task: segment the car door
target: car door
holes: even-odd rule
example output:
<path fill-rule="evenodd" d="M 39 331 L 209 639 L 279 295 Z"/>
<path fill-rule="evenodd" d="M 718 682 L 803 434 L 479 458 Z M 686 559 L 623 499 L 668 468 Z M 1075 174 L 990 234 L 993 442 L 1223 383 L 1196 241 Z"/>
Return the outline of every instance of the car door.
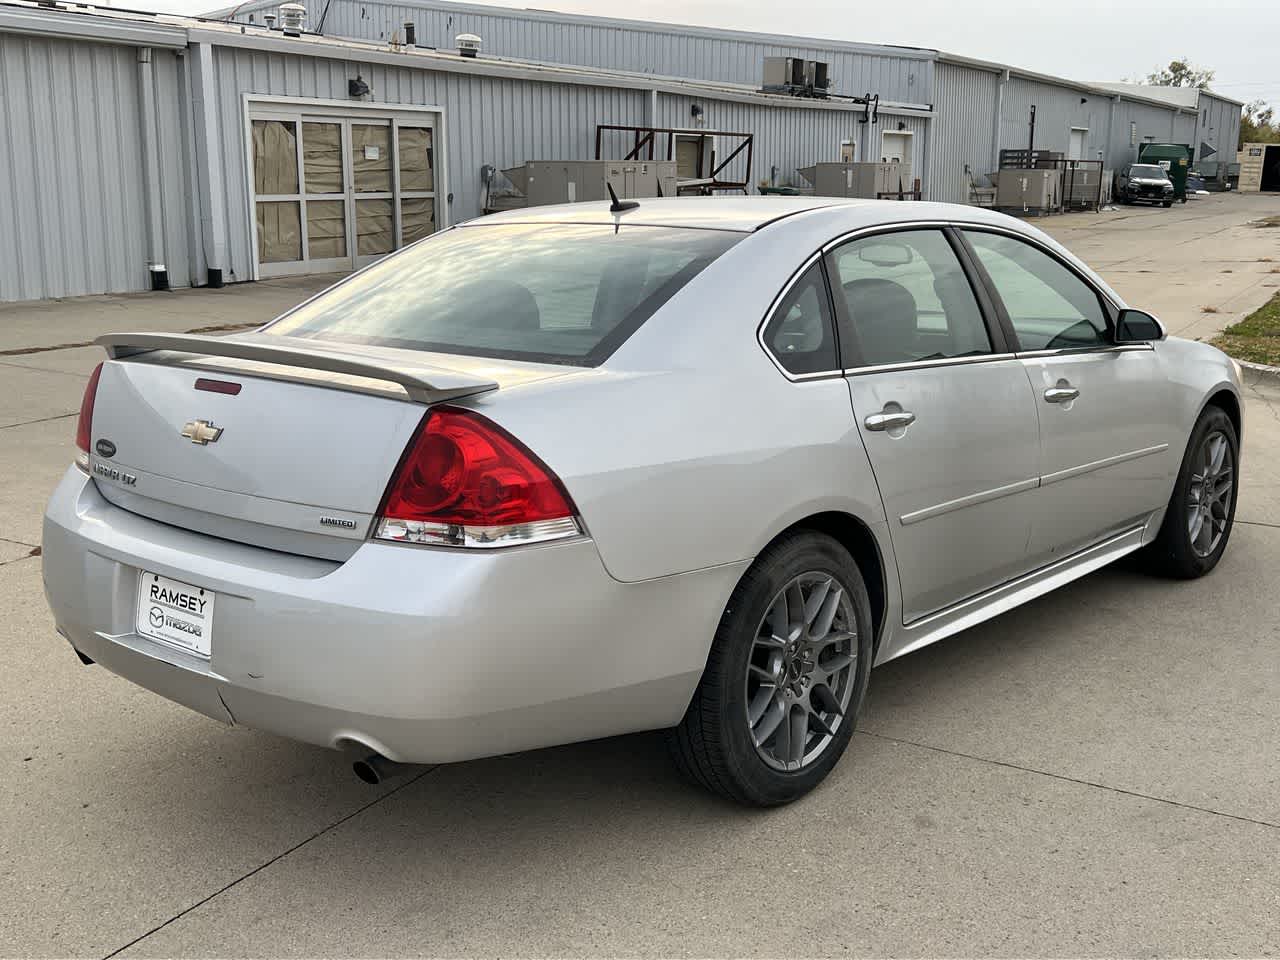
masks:
<path fill-rule="evenodd" d="M 962 231 L 990 286 L 993 299 L 1034 392 L 1041 436 L 1040 487 L 1036 494 L 1030 555 L 1039 565 L 1144 522 L 1151 512 L 1164 505 L 1182 450 L 1176 440 L 1171 389 L 1157 351 L 1149 344 L 1115 345 L 1113 307 L 1100 290 L 1057 253 L 1027 238 L 979 229 Z"/>
<path fill-rule="evenodd" d="M 827 255 L 851 400 L 885 508 L 899 572 L 904 622 L 908 623 L 1007 580 L 1027 570 L 1026 549 L 1031 527 L 1030 495 L 1037 482 L 1038 435 L 1034 403 L 1025 372 L 1009 350 L 956 237 L 943 228 L 933 227 L 861 235 L 832 246 Z"/>

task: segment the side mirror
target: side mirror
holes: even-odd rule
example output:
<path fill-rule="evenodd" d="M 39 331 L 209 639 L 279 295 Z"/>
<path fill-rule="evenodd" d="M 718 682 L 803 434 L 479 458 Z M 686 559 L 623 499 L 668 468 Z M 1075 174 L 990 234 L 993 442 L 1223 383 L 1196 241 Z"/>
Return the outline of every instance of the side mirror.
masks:
<path fill-rule="evenodd" d="M 1127 308 L 1121 311 L 1116 325 L 1115 342 L 1119 344 L 1135 344 L 1163 340 L 1166 336 L 1166 331 L 1158 319 L 1144 311 Z"/>

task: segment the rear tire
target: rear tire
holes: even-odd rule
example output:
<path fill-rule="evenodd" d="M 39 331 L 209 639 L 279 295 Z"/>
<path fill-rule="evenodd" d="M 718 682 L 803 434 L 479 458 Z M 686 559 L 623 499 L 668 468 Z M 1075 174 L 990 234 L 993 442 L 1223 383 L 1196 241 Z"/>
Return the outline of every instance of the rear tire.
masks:
<path fill-rule="evenodd" d="M 1154 572 L 1179 579 L 1191 579 L 1204 576 L 1216 566 L 1226 548 L 1232 530 L 1237 499 L 1239 454 L 1238 439 L 1233 422 L 1220 407 L 1210 406 L 1204 410 L 1191 434 L 1159 534 L 1146 550 L 1148 563 Z M 1215 455 L 1221 462 L 1214 466 Z"/>
<path fill-rule="evenodd" d="M 810 791 L 827 776 L 847 747 L 870 677 L 873 629 L 867 592 L 860 570 L 848 551 L 830 536 L 803 529 L 778 539 L 760 554 L 734 590 L 717 629 L 704 674 L 681 723 L 667 735 L 674 766 L 691 782 L 745 805 L 768 807 L 787 803 Z"/>

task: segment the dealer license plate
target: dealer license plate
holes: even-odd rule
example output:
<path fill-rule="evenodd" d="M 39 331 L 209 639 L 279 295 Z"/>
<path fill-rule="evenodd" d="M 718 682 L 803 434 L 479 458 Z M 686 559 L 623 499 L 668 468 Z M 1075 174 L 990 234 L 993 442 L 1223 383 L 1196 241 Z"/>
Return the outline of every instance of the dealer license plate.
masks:
<path fill-rule="evenodd" d="M 138 634 L 179 648 L 204 658 L 209 658 L 211 650 L 211 631 L 215 596 L 212 591 L 145 571 L 140 571 L 135 627 Z"/>

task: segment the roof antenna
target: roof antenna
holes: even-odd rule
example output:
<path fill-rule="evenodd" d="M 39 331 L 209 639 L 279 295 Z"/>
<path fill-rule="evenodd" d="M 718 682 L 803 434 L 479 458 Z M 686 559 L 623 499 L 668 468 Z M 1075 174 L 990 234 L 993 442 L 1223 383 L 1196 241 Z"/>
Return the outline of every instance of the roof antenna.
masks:
<path fill-rule="evenodd" d="M 611 199 L 610 213 L 619 214 L 630 210 L 639 208 L 639 203 L 633 200 L 620 201 L 611 183 L 606 180 L 606 186 Z"/>

